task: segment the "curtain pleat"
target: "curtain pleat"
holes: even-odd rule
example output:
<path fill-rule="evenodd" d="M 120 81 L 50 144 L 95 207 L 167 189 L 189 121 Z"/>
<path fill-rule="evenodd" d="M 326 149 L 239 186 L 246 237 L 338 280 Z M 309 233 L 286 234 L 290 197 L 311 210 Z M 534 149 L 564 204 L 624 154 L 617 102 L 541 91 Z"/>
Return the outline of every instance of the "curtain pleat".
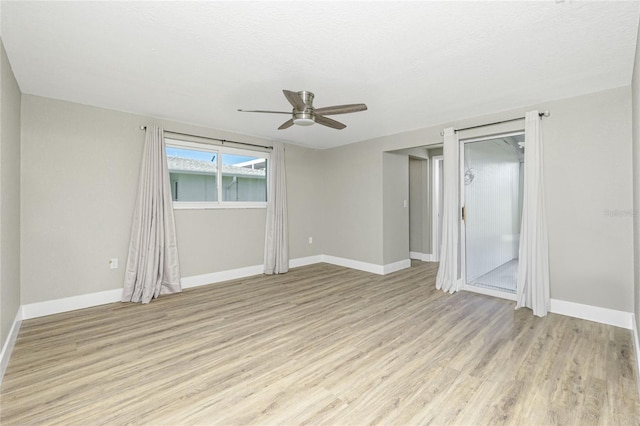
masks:
<path fill-rule="evenodd" d="M 443 212 L 441 253 L 439 266 L 436 279 L 436 288 L 451 293 L 459 290 L 458 272 L 459 264 L 459 232 L 460 218 L 459 181 L 459 142 L 457 134 L 453 128 L 446 128 L 444 132 L 443 165 Z"/>
<path fill-rule="evenodd" d="M 286 184 L 285 155 L 284 146 L 281 142 L 276 142 L 273 147 L 268 172 L 269 178 L 267 210 L 266 215 L 265 245 L 264 252 L 264 273 L 268 275 L 286 273 L 289 267 L 287 203 Z"/>
<path fill-rule="evenodd" d="M 525 129 L 524 192 L 519 254 L 519 262 L 516 301 L 516 309 L 523 307 L 532 309 L 534 315 L 541 317 L 546 315 L 550 307 L 549 279 L 548 241 L 543 181 L 543 141 L 541 129 L 541 121 L 538 111 L 532 111 L 525 114 Z"/>
<path fill-rule="evenodd" d="M 157 126 L 147 126 L 139 179 L 138 192 L 132 225 L 122 301 L 149 303 L 152 298 L 156 298 L 161 294 L 177 293 L 181 291 L 179 261 L 171 195 L 170 182 L 165 149 L 163 129 Z"/>

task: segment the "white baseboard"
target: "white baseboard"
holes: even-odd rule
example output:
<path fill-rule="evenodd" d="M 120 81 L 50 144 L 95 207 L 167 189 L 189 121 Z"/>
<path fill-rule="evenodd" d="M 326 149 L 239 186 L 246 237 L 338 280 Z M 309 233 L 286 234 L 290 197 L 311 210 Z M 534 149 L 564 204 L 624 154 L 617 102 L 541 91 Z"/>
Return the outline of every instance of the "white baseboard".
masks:
<path fill-rule="evenodd" d="M 323 255 L 317 255 L 313 256 L 310 256 L 301 258 L 291 259 L 289 261 L 289 267 L 292 268 L 310 265 L 313 264 L 322 263 L 323 261 Z"/>
<path fill-rule="evenodd" d="M 2 352 L 0 352 L 0 383 L 1 383 L 7 368 L 19 331 L 22 321 L 22 310 L 20 306 L 17 312 L 13 323 L 2 349 Z"/>
<path fill-rule="evenodd" d="M 413 259 L 428 262 L 434 262 L 434 255 L 432 254 L 423 253 L 419 252 L 410 252 L 409 254 L 410 259 Z"/>
<path fill-rule="evenodd" d="M 99 292 L 76 296 L 22 305 L 22 315 L 23 319 L 28 319 L 91 307 L 120 301 L 122 297 L 122 289 L 115 289 L 106 291 Z"/>
<path fill-rule="evenodd" d="M 389 274 L 403 269 L 410 268 L 411 266 L 411 259 L 405 259 L 400 261 L 389 264 L 383 265 L 383 275 Z"/>
<path fill-rule="evenodd" d="M 615 326 L 632 330 L 633 317 L 632 313 L 605 308 L 554 299 L 550 299 L 550 312 L 563 315 Z"/>
<path fill-rule="evenodd" d="M 640 339 L 639 332 L 634 314 L 632 312 L 632 329 L 634 345 L 635 352 L 636 368 L 636 378 L 638 390 L 638 394 L 640 397 Z"/>
<path fill-rule="evenodd" d="M 290 267 L 296 267 L 319 263 L 326 263 L 372 273 L 383 275 L 398 271 L 410 267 L 411 263 L 410 259 L 406 259 L 386 265 L 379 265 L 350 259 L 327 255 L 317 255 L 301 258 L 291 259 L 289 263 Z"/>
<path fill-rule="evenodd" d="M 322 255 L 323 262 L 335 265 L 363 271 L 372 273 L 380 275 L 384 275 L 384 266 L 350 259 L 326 255 Z"/>
<path fill-rule="evenodd" d="M 181 278 L 181 285 L 183 289 L 191 288 L 214 283 L 263 274 L 264 270 L 263 265 L 256 265 L 247 267 L 199 275 Z"/>

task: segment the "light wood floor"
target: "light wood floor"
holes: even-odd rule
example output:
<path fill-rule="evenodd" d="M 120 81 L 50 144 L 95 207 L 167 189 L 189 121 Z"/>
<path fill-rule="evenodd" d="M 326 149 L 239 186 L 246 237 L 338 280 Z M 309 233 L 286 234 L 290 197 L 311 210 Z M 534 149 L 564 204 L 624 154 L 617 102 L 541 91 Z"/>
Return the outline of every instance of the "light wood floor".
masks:
<path fill-rule="evenodd" d="M 512 302 L 466 292 L 450 295 L 434 290 L 435 266 L 416 261 L 413 267 L 384 277 L 325 264 L 297 268 L 282 276 L 255 277 L 187 290 L 178 295 L 164 296 L 148 305 L 117 303 L 23 322 L 0 393 L 0 421 L 3 425 L 24 424 L 341 424 L 456 424 L 465 425 L 508 424 L 611 425 L 640 423 L 631 331 L 552 314 L 540 320 L 528 310 L 514 311 Z"/>

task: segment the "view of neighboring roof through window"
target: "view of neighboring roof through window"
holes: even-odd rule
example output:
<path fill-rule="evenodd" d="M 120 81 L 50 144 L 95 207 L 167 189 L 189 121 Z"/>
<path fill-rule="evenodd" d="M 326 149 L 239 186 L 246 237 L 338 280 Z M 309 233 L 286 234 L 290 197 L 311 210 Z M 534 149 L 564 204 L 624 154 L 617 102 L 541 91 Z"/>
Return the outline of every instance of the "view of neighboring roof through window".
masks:
<path fill-rule="evenodd" d="M 200 143 L 171 140 L 166 140 L 167 160 L 171 183 L 171 189 L 174 208 L 266 207 L 267 193 L 267 175 L 268 153 L 243 150 Z"/>

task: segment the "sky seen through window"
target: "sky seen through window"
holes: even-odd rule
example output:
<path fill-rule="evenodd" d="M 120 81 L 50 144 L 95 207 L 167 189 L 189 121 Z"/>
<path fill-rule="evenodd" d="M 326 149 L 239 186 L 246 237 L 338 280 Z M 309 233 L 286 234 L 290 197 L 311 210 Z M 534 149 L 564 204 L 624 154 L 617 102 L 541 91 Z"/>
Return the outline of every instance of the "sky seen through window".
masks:
<path fill-rule="evenodd" d="M 204 151 L 192 150 L 169 147 L 167 147 L 166 152 L 168 156 L 174 156 L 184 158 L 206 161 L 216 161 L 216 157 L 218 153 Z M 252 160 L 260 157 L 253 157 L 237 155 L 227 154 L 223 154 L 223 164 L 232 165 Z"/>

